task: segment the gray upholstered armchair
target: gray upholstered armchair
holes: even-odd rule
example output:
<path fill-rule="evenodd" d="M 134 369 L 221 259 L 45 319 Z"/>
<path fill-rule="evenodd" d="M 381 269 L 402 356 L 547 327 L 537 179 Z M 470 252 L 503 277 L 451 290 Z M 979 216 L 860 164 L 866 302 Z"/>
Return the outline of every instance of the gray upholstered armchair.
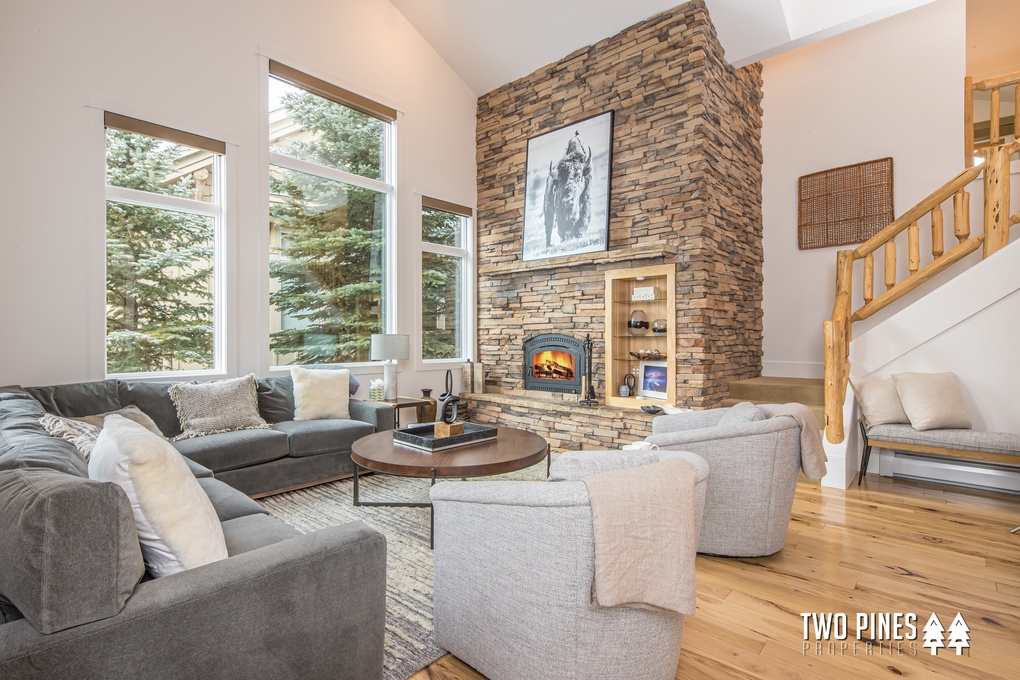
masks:
<path fill-rule="evenodd" d="M 431 489 L 435 515 L 434 632 L 436 643 L 493 680 L 673 680 L 677 669 L 684 617 L 676 612 L 625 607 L 600 607 L 593 604 L 594 550 L 592 514 L 587 487 L 583 481 L 539 482 L 442 482 Z M 696 469 L 695 499 L 705 494 L 707 464 L 697 456 L 681 454 Z M 618 451 L 601 455 L 620 456 Z"/>
<path fill-rule="evenodd" d="M 698 551 L 707 554 L 742 557 L 771 555 L 782 549 L 785 543 L 801 461 L 801 430 L 797 420 L 787 415 L 775 415 L 780 405 L 762 405 L 749 409 L 749 405 L 683 413 L 656 417 L 652 422 L 653 435 L 646 440 L 664 450 L 683 450 L 700 454 L 709 464 L 710 476 Z"/>

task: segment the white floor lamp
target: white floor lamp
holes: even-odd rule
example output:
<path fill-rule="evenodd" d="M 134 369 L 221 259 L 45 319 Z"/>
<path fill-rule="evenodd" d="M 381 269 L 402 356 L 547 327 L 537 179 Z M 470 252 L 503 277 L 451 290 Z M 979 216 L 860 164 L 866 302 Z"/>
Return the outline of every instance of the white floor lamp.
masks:
<path fill-rule="evenodd" d="M 397 397 L 397 366 L 396 361 L 409 359 L 409 335 L 403 334 L 371 334 L 370 359 L 374 361 L 379 360 L 384 361 L 383 367 L 384 389 L 384 401 L 394 401 Z"/>

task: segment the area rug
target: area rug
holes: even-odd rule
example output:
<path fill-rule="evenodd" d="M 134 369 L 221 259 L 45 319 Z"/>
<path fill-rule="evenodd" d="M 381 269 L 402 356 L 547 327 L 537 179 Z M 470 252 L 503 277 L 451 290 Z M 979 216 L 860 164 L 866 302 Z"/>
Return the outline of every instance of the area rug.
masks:
<path fill-rule="evenodd" d="M 330 526 L 361 520 L 387 537 L 387 590 L 384 680 L 405 680 L 446 653 L 433 643 L 432 632 L 433 560 L 429 544 L 429 509 L 423 508 L 353 507 L 353 481 L 349 479 L 264 498 L 259 501 L 270 513 L 306 533 Z M 381 475 L 370 475 L 360 478 L 360 494 L 363 501 L 415 502 L 428 500 L 429 480 Z M 458 483 L 486 480 L 543 480 L 546 474 L 546 461 L 521 471 L 495 477 L 482 477 Z"/>

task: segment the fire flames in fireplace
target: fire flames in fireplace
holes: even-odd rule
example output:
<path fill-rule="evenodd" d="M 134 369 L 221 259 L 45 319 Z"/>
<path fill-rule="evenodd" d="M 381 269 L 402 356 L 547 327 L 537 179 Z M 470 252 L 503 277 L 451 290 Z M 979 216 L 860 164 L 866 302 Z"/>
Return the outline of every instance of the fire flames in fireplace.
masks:
<path fill-rule="evenodd" d="M 532 373 L 535 378 L 562 380 L 573 380 L 576 374 L 575 356 L 571 353 L 554 350 L 549 350 L 535 353 L 532 360 Z"/>

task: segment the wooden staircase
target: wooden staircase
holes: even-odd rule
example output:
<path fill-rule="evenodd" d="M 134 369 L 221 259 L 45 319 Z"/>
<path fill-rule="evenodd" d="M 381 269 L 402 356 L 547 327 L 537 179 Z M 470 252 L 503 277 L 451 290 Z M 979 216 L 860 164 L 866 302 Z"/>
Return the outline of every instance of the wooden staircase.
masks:
<path fill-rule="evenodd" d="M 729 398 L 722 401 L 721 405 L 725 407 L 732 406 L 740 402 L 749 401 L 756 404 L 797 402 L 809 406 L 815 414 L 820 429 L 824 428 L 824 380 L 795 378 L 761 376 L 756 378 L 729 383 Z"/>

